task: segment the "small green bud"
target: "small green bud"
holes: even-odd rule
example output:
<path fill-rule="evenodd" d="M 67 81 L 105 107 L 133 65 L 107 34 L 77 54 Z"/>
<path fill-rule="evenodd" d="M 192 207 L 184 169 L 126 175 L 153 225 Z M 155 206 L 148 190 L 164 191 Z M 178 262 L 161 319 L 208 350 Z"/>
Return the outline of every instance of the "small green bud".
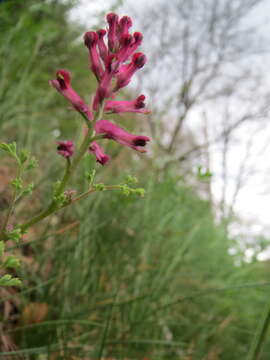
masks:
<path fill-rule="evenodd" d="M 131 185 L 132 184 L 136 184 L 138 183 L 138 179 L 135 177 L 131 175 L 127 175 L 126 179 L 126 183 Z"/>
<path fill-rule="evenodd" d="M 142 197 L 146 196 L 145 195 L 145 189 L 141 188 L 136 188 L 135 190 L 134 188 L 134 193 Z"/>
<path fill-rule="evenodd" d="M 105 190 L 105 185 L 102 183 L 98 183 L 100 184 L 93 184 L 93 187 L 95 191 L 101 191 Z"/>
<path fill-rule="evenodd" d="M 22 196 L 26 196 L 31 195 L 33 190 L 34 184 L 32 183 L 28 185 L 27 186 L 24 190 L 23 189 Z"/>
<path fill-rule="evenodd" d="M 22 185 L 23 183 L 22 178 L 15 178 L 11 183 L 13 187 L 17 190 L 21 190 L 22 189 Z"/>
<path fill-rule="evenodd" d="M 132 189 L 125 184 L 123 186 L 122 184 L 120 188 L 122 193 L 122 194 L 126 196 L 129 196 L 132 191 Z"/>
<path fill-rule="evenodd" d="M 23 149 L 20 154 L 19 158 L 21 162 L 21 164 L 24 164 L 27 159 L 28 159 L 29 155 L 30 155 L 28 150 L 24 149 Z"/>
<path fill-rule="evenodd" d="M 30 170 L 36 168 L 38 166 L 38 162 L 36 158 L 35 157 L 31 157 L 29 160 L 28 164 L 27 165 L 26 170 Z"/>

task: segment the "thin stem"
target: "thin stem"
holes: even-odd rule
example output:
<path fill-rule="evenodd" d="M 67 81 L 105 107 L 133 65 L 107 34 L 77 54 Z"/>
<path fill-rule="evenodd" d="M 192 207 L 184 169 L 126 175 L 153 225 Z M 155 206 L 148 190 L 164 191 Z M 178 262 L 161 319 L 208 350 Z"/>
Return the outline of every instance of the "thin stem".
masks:
<path fill-rule="evenodd" d="M 32 225 L 33 225 L 38 222 L 45 218 L 51 214 L 56 211 L 57 208 L 56 207 L 54 203 L 53 202 L 48 206 L 49 207 L 37 215 L 35 216 L 27 222 L 21 225 L 20 227 L 22 231 L 24 231 Z"/>
<path fill-rule="evenodd" d="M 12 213 L 16 199 L 17 193 L 17 189 L 15 186 L 12 196 L 7 213 L 6 217 L 3 223 L 2 230 L 3 233 L 5 231 L 7 226 L 8 226 L 9 219 Z M 21 174 L 21 170 L 22 170 L 20 165 L 18 165 L 17 173 L 16 175 L 16 179 L 20 179 Z"/>
<path fill-rule="evenodd" d="M 68 180 L 70 175 L 71 163 L 70 158 L 65 159 L 67 160 L 66 164 L 66 168 L 63 179 L 62 180 L 60 185 L 57 190 L 56 195 L 57 195 L 61 194 Z"/>
<path fill-rule="evenodd" d="M 247 360 L 255 360 L 259 359 L 260 352 L 269 326 L 270 320 L 270 302 L 269 302 L 265 305 L 265 309 L 261 320 L 259 324 L 253 339 L 247 358 Z"/>
<path fill-rule="evenodd" d="M 71 205 L 73 203 L 83 199 L 84 198 L 91 194 L 92 193 L 100 191 L 95 189 L 96 188 L 91 187 L 89 190 L 83 193 L 76 198 L 72 199 L 72 201 L 71 202 L 64 205 L 62 206 L 65 207 Z M 113 190 L 119 190 L 121 189 L 121 185 L 106 185 L 102 191 Z"/>
<path fill-rule="evenodd" d="M 56 195 L 60 195 L 64 191 L 65 187 L 85 154 L 89 146 L 92 141 L 103 137 L 101 134 L 95 135 L 94 126 L 96 122 L 102 118 L 103 114 L 104 106 L 104 102 L 102 102 L 97 112 L 96 113 L 93 121 L 87 123 L 88 127 L 88 132 L 83 141 L 72 162 L 68 159 L 66 168 L 65 173 L 56 193 Z M 62 208 L 74 202 L 74 200 L 71 202 L 59 208 L 54 200 L 52 200 L 51 204 L 43 211 L 39 214 L 35 216 L 26 223 L 21 225 L 22 232 L 32 225 L 42 220 L 53 213 Z M 82 194 L 82 198 L 87 195 Z M 80 196 L 79 198 L 75 201 L 79 200 Z M 89 193 L 94 191 L 90 191 Z"/>

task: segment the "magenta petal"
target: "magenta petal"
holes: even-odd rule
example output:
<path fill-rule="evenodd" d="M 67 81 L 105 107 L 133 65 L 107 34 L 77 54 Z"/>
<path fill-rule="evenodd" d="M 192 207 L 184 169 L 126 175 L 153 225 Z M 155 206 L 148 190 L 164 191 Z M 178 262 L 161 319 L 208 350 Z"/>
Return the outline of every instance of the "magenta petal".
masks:
<path fill-rule="evenodd" d="M 93 119 L 93 115 L 91 111 L 87 105 L 77 93 L 75 92 L 71 86 L 70 79 L 70 74 L 68 71 L 64 70 L 59 70 L 56 74 L 56 79 L 50 80 L 49 83 L 60 93 L 68 100 L 77 111 L 85 115 L 89 121 Z"/>
<path fill-rule="evenodd" d="M 143 136 L 139 136 L 131 134 L 127 132 L 123 129 L 115 124 L 107 120 L 100 120 L 96 123 L 95 128 L 96 132 L 100 134 L 104 134 L 104 138 L 111 139 L 121 144 L 132 148 L 137 151 L 141 152 L 145 152 L 147 151 L 143 148 L 150 139 L 149 137 Z"/>
<path fill-rule="evenodd" d="M 126 100 L 122 101 L 116 101 L 110 100 L 105 103 L 105 111 L 108 112 L 118 113 L 119 114 L 127 112 L 139 113 L 146 114 L 150 112 L 149 110 L 145 109 L 145 102 L 144 104 L 145 96 L 143 95 L 138 96 L 135 100 L 129 101 Z"/>
<path fill-rule="evenodd" d="M 72 156 L 74 151 L 74 145 L 73 141 L 69 140 L 65 140 L 67 141 L 57 141 L 58 147 L 57 145 L 57 150 L 58 154 L 62 155 L 63 157 L 68 158 Z"/>
<path fill-rule="evenodd" d="M 110 159 L 110 157 L 104 153 L 102 147 L 95 141 L 91 143 L 89 147 L 89 151 L 95 155 L 96 159 L 96 161 L 100 163 L 101 165 L 105 165 Z"/>

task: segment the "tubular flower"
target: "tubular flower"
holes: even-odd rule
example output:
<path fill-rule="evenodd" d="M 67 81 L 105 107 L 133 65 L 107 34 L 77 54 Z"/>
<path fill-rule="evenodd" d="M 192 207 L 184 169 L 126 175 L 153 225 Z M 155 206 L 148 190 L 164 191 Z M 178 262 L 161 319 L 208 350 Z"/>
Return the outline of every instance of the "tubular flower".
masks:
<path fill-rule="evenodd" d="M 145 109 L 145 102 L 144 104 L 145 96 L 143 95 L 138 96 L 135 100 L 130 101 L 124 100 L 126 101 L 114 101 L 110 100 L 105 103 L 105 112 L 109 112 L 121 114 L 122 113 L 129 112 L 146 114 L 151 112 L 149 110 Z"/>
<path fill-rule="evenodd" d="M 92 120 L 93 116 L 92 113 L 89 108 L 79 95 L 75 92 L 71 86 L 71 82 L 70 73 L 67 71 L 62 69 L 57 71 L 56 75 L 56 79 L 52 80 L 48 82 L 67 99 L 77 111 L 83 114 L 88 120 Z"/>
<path fill-rule="evenodd" d="M 123 129 L 115 124 L 109 121 L 105 120 L 99 120 L 95 125 L 95 129 L 96 133 L 100 134 L 104 134 L 104 138 L 111 139 L 123 145 L 130 147 L 135 150 L 141 152 L 145 152 L 147 151 L 143 148 L 149 140 L 151 139 L 146 136 L 140 136 L 131 134 L 127 132 Z"/>
<path fill-rule="evenodd" d="M 99 104 L 101 104 L 105 98 L 112 96 L 111 84 L 113 76 L 113 72 L 112 63 L 114 56 L 115 55 L 110 55 L 107 60 L 106 67 L 106 69 L 96 92 L 95 99 L 94 97 L 93 110 L 97 110 Z"/>
<path fill-rule="evenodd" d="M 100 56 L 103 61 L 104 64 L 106 64 L 106 62 L 108 55 L 108 49 L 104 41 L 104 37 L 106 34 L 106 30 L 102 29 L 101 29 L 97 31 L 98 39 L 98 45 Z"/>
<path fill-rule="evenodd" d="M 68 158 L 72 156 L 74 151 L 74 145 L 72 141 L 71 140 L 68 140 L 64 141 L 57 141 L 58 147 L 57 145 L 57 150 L 58 154 L 62 155 L 63 157 Z"/>
<path fill-rule="evenodd" d="M 92 31 L 90 32 L 86 32 L 84 36 L 84 40 L 85 44 L 89 50 L 90 68 L 95 75 L 98 80 L 101 79 L 103 72 L 104 72 L 101 63 L 97 48 L 99 41 L 99 37 L 97 33 Z"/>
<path fill-rule="evenodd" d="M 113 13 L 109 13 L 106 18 L 109 26 L 108 33 L 108 46 L 111 52 L 115 51 L 118 44 L 117 43 L 117 34 L 116 34 L 118 23 L 118 17 L 117 15 Z"/>
<path fill-rule="evenodd" d="M 89 151 L 95 155 L 96 159 L 96 161 L 100 163 L 101 165 L 105 165 L 110 159 L 110 157 L 104 153 L 102 148 L 101 147 L 98 143 L 94 141 L 94 142 L 91 143 L 89 147 Z"/>
<path fill-rule="evenodd" d="M 120 42 L 121 40 L 121 38 L 129 33 L 129 28 L 132 27 L 132 22 L 131 18 L 127 16 L 123 16 L 119 21 L 118 23 L 117 32 L 118 38 Z"/>
<path fill-rule="evenodd" d="M 130 82 L 131 78 L 136 71 L 144 66 L 146 59 L 145 55 L 142 53 L 135 53 L 132 58 L 132 62 L 126 65 L 123 65 L 120 69 L 118 74 L 116 75 L 117 81 L 114 91 L 115 92 L 124 87 Z"/>

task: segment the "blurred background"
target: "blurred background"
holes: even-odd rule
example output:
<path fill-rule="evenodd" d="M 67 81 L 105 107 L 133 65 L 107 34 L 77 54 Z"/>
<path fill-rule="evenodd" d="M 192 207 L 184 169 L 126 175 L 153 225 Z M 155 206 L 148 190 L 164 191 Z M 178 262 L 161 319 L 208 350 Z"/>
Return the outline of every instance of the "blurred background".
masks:
<path fill-rule="evenodd" d="M 34 227 L 26 235 L 16 251 L 23 264 L 17 274 L 23 280 L 23 288 L 0 289 L 0 354 L 5 359 L 66 359 L 223 360 L 246 359 L 260 326 L 264 308 L 269 302 L 270 286 L 269 165 L 269 106 L 270 90 L 269 59 L 270 3 L 266 0 L 150 0 L 65 1 L 55 0 L 0 0 L 0 142 L 16 141 L 19 147 L 28 148 L 39 160 L 39 167 L 34 174 L 35 190 L 31 199 L 19 202 L 13 222 L 21 222 L 36 213 L 49 198 L 53 184 L 63 171 L 64 161 L 56 154 L 56 141 L 66 139 L 81 140 L 83 132 L 80 118 L 48 83 L 60 68 L 68 69 L 72 74 L 74 88 L 89 102 L 96 88 L 96 81 L 88 70 L 88 52 L 81 39 L 86 30 L 105 28 L 105 14 L 112 11 L 133 17 L 133 31 L 141 31 L 144 36 L 142 49 L 149 61 L 120 96 L 131 100 L 139 94 L 145 94 L 151 115 L 123 115 L 119 123 L 135 132 L 152 138 L 147 154 L 140 155 L 116 144 L 106 143 L 106 152 L 112 156 L 112 161 L 104 167 L 97 165 L 91 156 L 87 156 L 72 184 L 79 191 L 87 186 L 83 173 L 95 166 L 98 180 L 107 184 L 119 183 L 129 174 L 137 176 L 141 187 L 147 189 L 145 198 L 127 197 L 118 193 L 97 193 Z M 14 164 L 1 153 L 0 174 L 0 208 L 3 213 L 11 196 L 9 182 L 14 174 Z M 269 359 L 270 343 L 266 336 L 259 359 Z"/>

